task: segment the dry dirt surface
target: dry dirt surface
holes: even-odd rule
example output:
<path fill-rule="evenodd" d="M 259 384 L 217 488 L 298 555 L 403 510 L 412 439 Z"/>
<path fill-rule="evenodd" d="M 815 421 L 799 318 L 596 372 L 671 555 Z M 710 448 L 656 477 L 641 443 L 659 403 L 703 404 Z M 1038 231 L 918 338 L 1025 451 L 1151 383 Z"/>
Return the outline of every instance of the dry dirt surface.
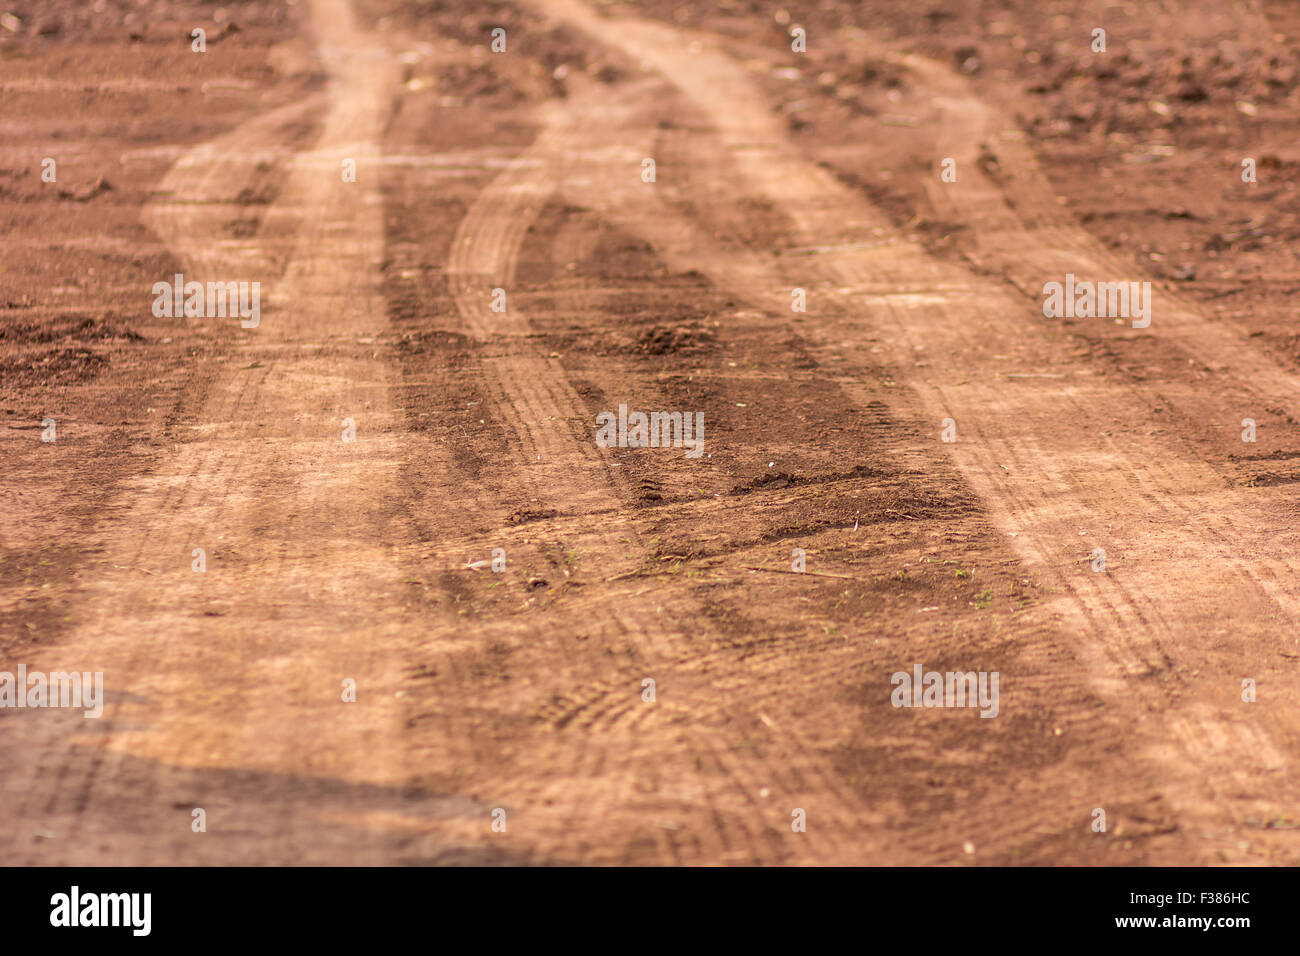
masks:
<path fill-rule="evenodd" d="M 1035 1 L 846 4 L 385 0 L 169 2 L 9 0 L 0 13 L 0 852 L 6 864 L 1114 864 L 1300 864 L 1300 537 L 1293 489 L 1300 477 L 1300 333 L 1296 332 L 1300 15 L 1286 2 L 1160 5 Z M 1150 322 L 1046 313 L 1044 283 L 1149 282 Z M 621 407 L 702 421 L 693 448 L 609 445 L 600 425 Z M 260 289 L 258 314 L 176 314 L 152 289 L 174 277 Z M 900 707 L 900 677 L 972 673 L 990 698 Z M 21 695 L 49 674 L 102 674 L 102 714 Z"/>

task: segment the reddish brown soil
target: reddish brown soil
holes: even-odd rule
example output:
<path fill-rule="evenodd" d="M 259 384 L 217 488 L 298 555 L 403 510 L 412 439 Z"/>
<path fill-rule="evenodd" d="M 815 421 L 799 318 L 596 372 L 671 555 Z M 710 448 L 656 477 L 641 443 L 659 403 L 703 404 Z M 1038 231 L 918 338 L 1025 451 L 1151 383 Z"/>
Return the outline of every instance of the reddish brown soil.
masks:
<path fill-rule="evenodd" d="M 805 11 L 738 1 L 704 5 L 300 0 L 295 4 L 173 4 L 161 20 L 128 3 L 14 5 L 18 29 L 0 29 L 0 454 L 0 669 L 104 671 L 105 715 L 0 708 L 0 844 L 9 863 L 1173 864 L 1298 862 L 1294 831 L 1300 543 L 1292 528 L 1300 349 L 1293 329 L 1297 17 L 1283 3 L 1158 15 L 1087 3 L 823 4 Z M 1042 317 L 1041 285 L 1064 275 L 1154 283 L 1153 325 Z M 152 284 L 176 274 L 263 283 L 262 323 L 152 316 Z M 596 446 L 596 415 L 618 407 L 703 413 L 706 453 Z M 1000 674 L 999 714 L 892 706 L 891 674 L 923 669 Z M 1108 30 L 1108 52 L 1089 52 L 1092 27 Z M 508 29 L 505 55 L 487 49 L 495 26 Z M 1240 181 L 1241 158 L 1257 159 L 1258 183 Z M 791 27 L 807 29 L 807 53 L 790 50 Z M 189 49 L 193 27 L 208 30 L 208 52 Z"/>

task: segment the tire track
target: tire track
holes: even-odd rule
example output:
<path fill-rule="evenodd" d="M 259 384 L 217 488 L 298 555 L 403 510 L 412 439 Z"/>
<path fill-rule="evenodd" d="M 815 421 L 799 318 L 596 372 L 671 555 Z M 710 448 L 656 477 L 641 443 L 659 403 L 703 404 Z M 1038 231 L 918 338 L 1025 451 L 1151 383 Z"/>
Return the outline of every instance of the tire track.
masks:
<path fill-rule="evenodd" d="M 388 325 L 377 279 L 384 237 L 373 177 L 368 177 L 396 76 L 371 35 L 359 29 L 346 0 L 316 0 L 310 14 L 330 80 L 327 94 L 274 111 L 183 157 L 163 181 L 166 199 L 149 207 L 145 218 L 178 253 L 188 275 L 205 280 L 257 279 L 268 287 L 261 325 L 238 335 L 197 422 L 167 465 L 129 492 L 124 517 L 102 528 L 106 560 L 72 640 L 29 665 L 105 671 L 106 717 L 92 727 L 51 712 L 24 715 L 5 736 L 3 798 L 11 859 L 26 859 L 34 826 L 58 835 L 42 849 L 41 862 L 83 863 L 380 861 L 393 858 L 406 839 L 399 831 L 369 828 L 365 813 L 387 806 L 405 813 L 483 813 L 471 801 L 428 794 L 414 804 L 397 786 L 406 780 L 400 702 L 394 700 L 401 654 L 397 572 L 385 542 L 398 525 L 394 509 L 384 506 L 402 451 L 388 397 L 388 371 L 364 343 Z M 321 139 L 312 162 L 295 164 L 268 219 L 294 236 L 282 278 L 276 279 L 259 244 L 223 240 L 229 198 L 247 178 L 258 145 L 282 146 L 284 124 L 325 104 Z M 190 807 L 208 807 L 211 832 L 205 837 L 190 832 Z M 355 185 L 340 181 L 341 159 L 354 157 L 361 172 Z M 341 679 L 357 680 L 359 705 L 340 703 Z M 340 440 L 342 417 L 357 419 L 358 441 Z M 193 547 L 208 550 L 206 573 L 190 570 Z"/>
<path fill-rule="evenodd" d="M 1213 470 L 1130 428 L 1119 439 L 1105 435 L 1117 421 L 1141 422 L 1141 412 L 1110 387 L 1070 374 L 1062 386 L 1008 387 L 993 356 L 1012 355 L 1021 368 L 1051 367 L 1058 359 L 1026 314 L 1026 305 L 996 285 L 926 255 L 828 173 L 797 156 L 739 67 L 713 49 L 707 37 L 690 44 L 673 28 L 624 18 L 604 19 L 571 0 L 545 3 L 551 15 L 656 68 L 704 112 L 715 135 L 695 137 L 693 173 L 712 196 L 734 189 L 738 179 L 789 217 L 800 245 L 841 247 L 802 263 L 797 273 L 783 256 L 774 262 L 728 250 L 694 249 L 696 266 L 723 276 L 733 289 L 770 289 L 762 301 L 788 304 L 789 287 L 821 278 L 811 297 L 836 323 L 824 344 L 855 354 L 845 334 L 868 338 L 882 327 L 892 330 L 895 363 L 907 369 L 924 350 L 930 367 L 909 377 L 926 418 L 956 417 L 964 430 L 952 455 L 1029 565 L 1049 570 L 1071 598 L 1053 606 L 1068 629 L 1088 636 L 1083 646 L 1097 685 L 1131 722 L 1138 714 L 1124 699 L 1153 678 L 1167 718 L 1161 729 L 1135 725 L 1137 746 L 1160 766 L 1161 790 L 1178 806 L 1184 830 L 1213 833 L 1217 849 L 1235 848 L 1248 814 L 1282 814 L 1295 799 L 1294 786 L 1277 775 L 1279 755 L 1295 751 L 1295 713 L 1288 703 L 1275 704 L 1249 724 L 1217 707 L 1209 720 L 1221 739 L 1232 739 L 1232 728 L 1251 726 L 1262 749 L 1228 759 L 1225 752 L 1180 735 L 1179 700 L 1190 690 L 1227 700 L 1232 695 L 1233 661 L 1281 687 L 1286 673 L 1259 652 L 1273 642 L 1257 621 L 1297 621 L 1295 588 L 1276 584 L 1292 562 L 1271 569 L 1260 553 L 1295 553 L 1276 538 L 1277 521 L 1231 490 Z M 1080 525 L 1089 525 L 1092 542 L 1106 517 L 1124 564 L 1106 575 L 1081 574 Z M 691 244 L 666 227 L 653 235 L 644 206 L 621 223 L 648 236 L 669 259 Z M 1217 805 L 1205 781 L 1243 774 L 1256 786 L 1248 799 Z M 1221 652 L 1216 639 L 1224 620 L 1247 631 L 1233 644 L 1255 651 L 1239 659 Z M 1205 658 L 1213 664 L 1213 684 L 1192 679 Z M 885 241 L 872 249 L 852 243 L 864 230 Z M 1212 527 L 1186 527 L 1192 516 L 1214 516 Z M 1244 855 L 1257 857 L 1270 849 L 1261 838 Z M 1285 374 L 1266 379 L 1272 388 L 1290 387 Z M 863 320 L 864 305 L 885 321 Z"/>
<path fill-rule="evenodd" d="M 585 405 L 569 384 L 560 361 L 528 350 L 531 327 L 526 312 L 512 304 L 501 314 L 489 311 L 492 288 L 511 289 L 525 233 L 550 196 L 585 168 L 586 138 L 579 130 L 581 111 L 554 104 L 543 114 L 538 142 L 480 193 L 454 237 L 446 273 L 464 331 L 486 341 L 509 341 L 505 356 L 491 355 L 485 362 L 497 408 L 506 415 L 518 438 L 517 463 L 538 507 L 561 515 L 544 521 L 545 535 L 559 537 L 561 550 L 587 553 L 587 563 L 615 575 L 636 570 L 645 559 L 619 542 L 642 537 L 609 478 L 607 463 L 590 442 Z M 829 788 L 833 776 L 815 748 L 774 741 L 772 752 L 752 766 L 729 756 L 737 742 L 724 721 L 702 720 L 700 715 L 750 710 L 743 682 L 732 692 L 707 679 L 674 688 L 673 751 L 709 755 L 700 766 L 713 782 L 704 792 L 713 826 L 702 830 L 698 800 L 681 805 L 697 841 L 691 849 L 673 841 L 667 862 L 735 860 L 763 862 L 789 857 L 819 862 L 887 858 L 879 844 L 861 824 L 866 812 L 857 796 Z M 704 620 L 693 593 L 677 586 L 648 591 L 605 589 L 588 609 L 598 615 L 604 641 L 633 643 L 646 659 L 644 666 L 619 678 L 602 679 L 540 708 L 537 714 L 562 733 L 544 753 L 549 780 L 527 793 L 530 807 L 555 806 L 531 824 L 537 841 L 552 819 L 561 831 L 535 845 L 539 854 L 575 852 L 567 843 L 593 815 L 628 814 L 630 832 L 645 825 L 625 798 L 645 785 L 646 764 L 662 759 L 664 728 L 659 728 L 657 751 L 637 741 L 661 723 L 639 699 L 639 677 L 650 673 L 670 685 L 695 654 L 675 629 L 666 629 L 657 608 L 670 605 L 678 619 Z M 825 829 L 779 852 L 755 834 L 752 807 L 758 790 L 771 788 L 789 767 L 801 767 L 823 797 Z M 599 513 L 602 527 L 577 530 L 570 516 Z M 496 778 L 497 789 L 519 786 L 522 769 Z M 577 860 L 606 862 L 610 848 L 591 848 Z M 538 560 L 525 541 L 510 547 Z M 856 834 L 849 847 L 829 833 Z M 689 777 L 698 776 L 685 765 L 678 771 Z"/>

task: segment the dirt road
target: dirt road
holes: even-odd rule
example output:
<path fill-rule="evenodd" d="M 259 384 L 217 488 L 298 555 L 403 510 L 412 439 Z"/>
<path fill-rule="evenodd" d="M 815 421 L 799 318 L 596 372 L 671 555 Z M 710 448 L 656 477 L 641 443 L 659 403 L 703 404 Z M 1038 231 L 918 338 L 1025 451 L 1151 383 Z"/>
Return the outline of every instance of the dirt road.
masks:
<path fill-rule="evenodd" d="M 1116 23 L 1107 54 L 1090 53 L 1087 6 L 913 22 L 908 5 L 826 6 L 816 21 L 733 2 L 708 11 L 548 0 L 462 9 L 442 2 L 314 0 L 289 7 L 178 8 L 173 22 L 136 22 L 125 2 L 101 14 L 98 46 L 80 38 L 85 10 L 56 5 L 0 45 L 4 286 L 0 291 L 0 672 L 103 672 L 103 717 L 72 708 L 0 708 L 0 849 L 12 864 L 371 863 L 690 864 L 1296 864 L 1300 552 L 1291 494 L 1300 360 L 1288 335 L 1289 213 L 1211 207 L 1285 199 L 1286 128 L 1257 129 L 1239 150 L 1227 126 L 1294 105 L 1296 79 L 1208 59 L 1230 36 L 1260 34 L 1282 60 L 1300 32 L 1267 4 L 1239 22 Z M 1042 286 L 1065 278 L 1152 283 L 1152 320 L 1045 317 Z M 259 283 L 261 318 L 157 315 L 150 288 L 178 273 L 198 281 Z M 600 416 L 620 409 L 700 415 L 700 453 L 598 442 Z M 897 707 L 895 676 L 917 670 L 998 676 L 994 707 Z M 1099 116 L 1112 62 L 1162 108 Z M 1258 183 L 1239 178 L 1240 149 L 1260 154 Z M 1173 155 L 1181 184 L 1142 179 Z M 1208 86 L 1204 98 L 1161 94 L 1162 82 Z M 1195 63 L 1173 78 L 1161 40 Z M 132 47 L 144 52 L 115 76 L 107 60 Z M 1114 185 L 1114 218 L 1087 205 Z M 207 24 L 207 52 L 188 46 L 194 23 Z"/>

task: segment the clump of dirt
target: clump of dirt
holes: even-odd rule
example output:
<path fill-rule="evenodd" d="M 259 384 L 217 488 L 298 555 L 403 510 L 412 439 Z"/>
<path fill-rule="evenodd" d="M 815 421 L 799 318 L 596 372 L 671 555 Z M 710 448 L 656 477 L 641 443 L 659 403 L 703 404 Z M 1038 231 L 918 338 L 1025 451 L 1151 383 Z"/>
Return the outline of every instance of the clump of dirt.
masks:
<path fill-rule="evenodd" d="M 15 0 L 5 5 L 5 14 L 11 18 L 0 32 L 0 47 L 7 43 L 16 46 L 30 40 L 45 43 L 76 44 L 91 36 L 99 43 L 112 42 L 119 43 L 168 42 L 190 45 L 192 28 L 202 26 L 207 32 L 206 43 L 210 45 L 243 32 L 240 26 L 281 26 L 293 15 L 292 6 L 255 0 L 223 0 L 218 4 L 185 0 L 171 0 L 156 11 L 129 0 L 96 0 L 94 4 L 54 0 Z"/>
<path fill-rule="evenodd" d="M 25 344 L 61 341 L 143 341 L 145 337 L 107 314 L 91 317 L 65 313 L 57 316 L 48 321 L 19 321 L 0 326 L 0 342 Z"/>
<path fill-rule="evenodd" d="M 71 189 L 61 189 L 58 194 L 60 198 L 78 202 L 89 202 L 103 193 L 112 191 L 114 188 L 110 182 L 102 177 L 97 177 L 93 182 L 77 186 Z"/>
<path fill-rule="evenodd" d="M 577 72 L 610 84 L 635 71 L 624 59 L 596 48 L 575 32 L 514 3 L 493 1 L 470 6 L 445 0 L 423 0 L 414 3 L 374 0 L 365 6 L 400 37 L 435 35 L 461 44 L 460 59 L 439 58 L 436 71 L 427 73 L 422 65 L 409 66 L 404 78 L 409 88 L 431 82 L 449 102 L 474 103 L 477 108 L 535 103 L 567 95 L 567 80 Z"/>
<path fill-rule="evenodd" d="M 0 377 L 9 385 L 21 387 L 56 384 L 60 385 L 86 381 L 96 376 L 109 362 L 108 356 L 101 352 L 83 348 L 72 347 L 53 350 L 38 358 L 0 356 Z"/>
<path fill-rule="evenodd" d="M 1252 116 L 1261 106 L 1284 104 L 1296 86 L 1296 70 L 1278 57 L 1205 50 L 1181 51 L 1179 45 L 1145 42 L 1103 54 L 1090 52 L 1087 47 L 1062 52 L 1046 51 L 1037 64 L 1042 78 L 1028 81 L 1027 92 L 1044 98 L 1045 111 L 1035 110 L 1034 123 L 1054 126 L 1058 134 L 1066 131 L 1060 124 L 1104 134 L 1114 132 L 1148 132 L 1179 126 L 1200 125 L 1223 106 Z"/>
<path fill-rule="evenodd" d="M 716 342 L 716 334 L 710 329 L 701 325 L 691 326 L 656 326 L 645 330 L 638 336 L 635 348 L 641 352 L 654 355 L 673 354 L 690 351 L 697 351 L 710 346 Z"/>
<path fill-rule="evenodd" d="M 0 324 L 0 380 L 7 386 L 27 387 L 88 381 L 104 370 L 116 349 L 127 344 L 143 342 L 146 338 L 108 315 L 89 317 L 72 314 L 62 314 L 48 321 L 22 320 Z"/>

